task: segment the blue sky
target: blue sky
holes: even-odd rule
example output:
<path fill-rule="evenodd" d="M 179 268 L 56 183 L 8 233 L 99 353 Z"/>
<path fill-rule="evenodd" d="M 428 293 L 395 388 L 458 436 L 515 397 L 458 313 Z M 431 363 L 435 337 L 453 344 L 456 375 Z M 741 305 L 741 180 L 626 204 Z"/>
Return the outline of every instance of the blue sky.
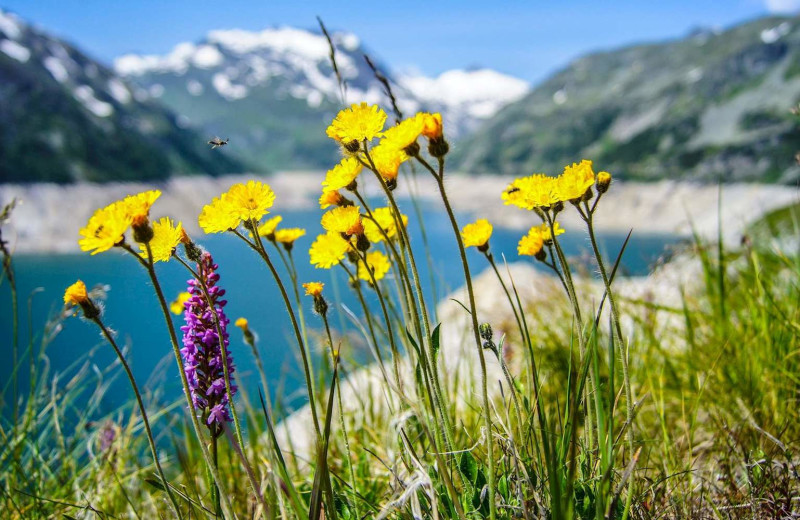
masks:
<path fill-rule="evenodd" d="M 374 55 L 396 69 L 415 68 L 431 76 L 455 67 L 488 66 L 535 83 L 579 55 L 595 50 L 612 48 L 631 43 L 679 37 L 694 27 L 724 27 L 772 12 L 796 12 L 800 7 L 800 0 L 591 0 L 431 1 L 320 2 L 316 1 L 216 0 L 0 0 L 0 6 L 72 42 L 95 57 L 109 63 L 115 57 L 128 52 L 163 54 L 182 41 L 197 41 L 211 29 L 234 28 L 256 30 L 271 26 L 289 25 L 306 28 L 315 27 L 318 14 L 331 29 L 344 29 L 358 34 Z"/>

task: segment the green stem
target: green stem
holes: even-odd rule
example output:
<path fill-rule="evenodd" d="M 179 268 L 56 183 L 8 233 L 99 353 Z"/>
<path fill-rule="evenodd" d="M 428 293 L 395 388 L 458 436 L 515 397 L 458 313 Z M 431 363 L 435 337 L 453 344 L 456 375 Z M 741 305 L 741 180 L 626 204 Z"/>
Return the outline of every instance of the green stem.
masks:
<path fill-rule="evenodd" d="M 344 417 L 344 410 L 341 395 L 341 376 L 339 372 L 335 371 L 337 379 L 337 386 L 336 390 L 339 413 L 340 427 L 342 430 L 351 482 L 351 486 L 354 496 L 357 496 L 356 479 L 352 460 L 352 455 L 348 438 Z M 322 317 L 330 347 L 333 365 L 337 362 L 338 352 L 334 352 L 334 346 L 328 320 L 324 313 Z M 354 518 L 361 518 L 358 507 L 358 499 L 352 501 L 352 505 L 354 509 Z"/>
<path fill-rule="evenodd" d="M 252 243 L 238 231 L 234 230 L 232 231 L 260 255 L 268 267 L 279 288 L 288 314 L 292 325 L 296 340 L 300 349 L 303 363 L 308 395 L 316 437 L 315 446 L 319 443 L 322 438 L 322 433 L 320 428 L 316 405 L 312 371 L 310 361 L 298 322 L 293 309 L 286 289 L 273 263 L 269 257 L 257 232 L 252 233 L 255 239 L 255 243 Z M 257 229 L 256 222 L 251 222 L 251 229 Z"/>
<path fill-rule="evenodd" d="M 220 322 L 219 316 L 208 291 L 208 287 L 201 273 L 195 272 L 188 263 L 176 255 L 172 254 L 191 274 L 195 280 L 197 280 L 201 288 L 206 303 L 211 311 L 219 341 L 222 359 L 223 370 L 223 374 L 229 406 L 233 420 L 238 445 L 243 464 L 247 470 L 250 483 L 254 493 L 259 500 L 266 512 L 267 508 L 260 491 L 259 486 L 255 480 L 250 470 L 251 466 L 245 457 L 243 436 L 237 412 L 235 407 L 232 390 L 230 372 L 228 366 L 227 347 L 225 343 L 224 331 Z"/>
<path fill-rule="evenodd" d="M 628 444 L 631 460 L 635 457 L 635 437 L 633 421 L 634 415 L 634 399 L 630 381 L 627 346 L 623 339 L 618 308 L 614 294 L 611 288 L 611 283 L 598 247 L 593 224 L 593 212 L 595 206 L 590 209 L 585 201 L 586 213 L 580 212 L 586 223 L 592 247 L 610 304 L 614 326 L 613 335 L 615 331 L 620 345 L 623 373 L 623 378 L 626 396 L 626 419 L 628 427 Z M 633 478 L 629 478 L 627 499 L 623 516 L 623 520 L 627 517 L 633 492 Z"/>
<path fill-rule="evenodd" d="M 144 404 L 139 390 L 131 370 L 124 356 L 110 332 L 98 316 L 90 319 L 100 328 L 103 335 L 113 348 L 119 360 L 125 371 L 135 395 L 142 418 L 143 423 L 153 459 L 160 478 L 176 513 L 179 519 L 183 518 L 180 508 L 176 499 L 167 480 L 159 460 L 155 443 L 151 428 Z"/>
<path fill-rule="evenodd" d="M 443 177 L 444 171 L 444 161 L 439 158 L 439 173 L 434 175 L 447 213 L 452 226 L 459 250 L 467 288 L 474 339 L 478 352 L 481 371 L 481 385 L 484 414 L 484 424 L 486 432 L 488 463 L 489 506 L 490 516 L 492 520 L 496 519 L 495 491 L 496 487 L 495 480 L 495 464 L 493 448 L 491 411 L 488 393 L 487 371 L 486 362 L 480 337 L 475 298 L 469 266 L 458 223 L 446 193 Z"/>
<path fill-rule="evenodd" d="M 152 254 L 148 243 L 147 249 L 148 253 L 148 260 L 144 260 L 141 256 L 130 248 L 126 243 L 120 246 L 134 256 L 147 271 L 156 293 L 169 334 L 174 356 L 177 363 L 186 402 L 188 407 L 190 419 L 198 439 L 203 457 L 216 485 L 222 490 L 221 478 L 213 463 L 195 412 L 187 377 L 183 365 L 177 336 L 169 309 L 153 265 Z M 232 519 L 236 518 L 227 493 L 222 493 L 222 506 L 225 513 Z"/>
<path fill-rule="evenodd" d="M 363 151 L 368 163 L 368 167 L 376 177 L 391 205 L 401 246 L 407 249 L 420 311 L 422 318 L 424 336 L 423 341 L 420 345 L 420 350 L 424 355 L 425 362 L 428 366 L 433 384 L 434 396 L 444 431 L 444 439 L 449 451 L 451 451 L 453 430 L 449 415 L 449 408 L 445 395 L 442 391 L 436 362 L 431 343 L 431 330 L 427 308 L 413 251 L 410 245 L 410 240 L 407 230 L 402 221 L 402 214 L 391 191 L 377 169 L 369 153 L 368 146 L 364 142 Z"/>
<path fill-rule="evenodd" d="M 380 352 L 377 340 L 369 311 L 359 284 L 355 288 L 356 292 L 365 315 L 370 333 L 378 360 L 380 369 L 388 386 L 390 386 L 382 356 Z M 386 335 L 388 336 L 393 354 L 393 359 L 395 370 L 396 384 L 399 392 L 402 388 L 400 381 L 399 368 L 396 353 L 396 348 L 394 340 L 394 336 L 382 294 L 376 288 L 376 290 L 387 327 Z M 354 279 L 354 276 L 343 262 L 339 264 L 347 274 L 349 279 Z M 328 326 L 326 318 L 326 327 Z"/>

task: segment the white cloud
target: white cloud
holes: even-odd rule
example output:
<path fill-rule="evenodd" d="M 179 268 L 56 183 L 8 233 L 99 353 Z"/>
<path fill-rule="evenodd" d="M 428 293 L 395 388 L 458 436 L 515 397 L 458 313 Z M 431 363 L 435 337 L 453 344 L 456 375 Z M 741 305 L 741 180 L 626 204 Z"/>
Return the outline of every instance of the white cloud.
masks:
<path fill-rule="evenodd" d="M 767 9 L 771 12 L 776 13 L 785 13 L 794 12 L 800 10 L 800 0 L 765 0 L 765 5 Z"/>

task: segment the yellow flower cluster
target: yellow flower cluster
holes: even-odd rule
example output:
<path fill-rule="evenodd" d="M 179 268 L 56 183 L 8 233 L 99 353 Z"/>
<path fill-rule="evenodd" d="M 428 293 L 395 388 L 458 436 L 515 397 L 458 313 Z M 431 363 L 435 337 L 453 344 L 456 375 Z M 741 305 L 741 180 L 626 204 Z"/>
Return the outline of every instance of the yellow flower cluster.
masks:
<path fill-rule="evenodd" d="M 184 312 L 185 308 L 185 303 L 191 298 L 191 294 L 186 291 L 179 293 L 175 300 L 170 303 L 170 311 L 176 315 L 180 315 Z"/>
<path fill-rule="evenodd" d="M 564 231 L 556 221 L 553 226 L 552 233 L 548 224 L 543 224 L 539 226 L 533 226 L 525 236 L 520 239 L 518 246 L 518 254 L 525 256 L 538 256 L 542 253 L 543 246 L 548 244 L 554 237 L 564 233 Z"/>
<path fill-rule="evenodd" d="M 181 222 L 178 222 L 176 226 L 171 219 L 167 217 L 163 217 L 152 225 L 153 236 L 149 243 L 154 263 L 160 261 L 166 262 L 170 259 L 175 249 L 182 240 L 184 233 Z M 147 258 L 147 247 L 144 243 L 139 245 L 143 257 Z"/>
<path fill-rule="evenodd" d="M 323 192 L 329 192 L 339 190 L 343 188 L 350 188 L 354 190 L 356 179 L 363 167 L 357 158 L 353 157 L 344 157 L 342 161 L 333 168 L 327 172 L 326 177 L 322 184 L 323 188 Z"/>
<path fill-rule="evenodd" d="M 481 250 L 485 250 L 488 249 L 488 242 L 493 232 L 493 228 L 490 222 L 485 219 L 479 219 L 475 222 L 464 226 L 461 234 L 464 247 L 476 247 Z"/>
<path fill-rule="evenodd" d="M 329 269 L 334 266 L 339 264 L 344 258 L 350 248 L 350 244 L 347 240 L 343 239 L 339 233 L 333 232 L 319 235 L 312 244 L 309 252 L 311 264 L 318 268 L 322 268 Z"/>
<path fill-rule="evenodd" d="M 375 208 L 372 212 L 372 219 L 366 218 L 363 220 L 364 232 L 368 240 L 372 243 L 381 243 L 384 239 L 384 235 L 390 239 L 397 235 L 397 230 L 396 221 L 392 209 L 388 207 Z M 404 227 L 408 225 L 408 216 L 401 214 L 401 219 Z"/>
<path fill-rule="evenodd" d="M 557 177 L 552 177 L 542 174 L 537 174 L 516 179 L 502 192 L 502 198 L 506 205 L 515 205 L 521 208 L 529 210 L 536 208 L 547 209 L 559 202 L 579 202 L 585 197 L 591 197 L 591 187 L 597 183 L 599 192 L 605 191 L 601 186 L 607 187 L 611 177 L 607 172 L 602 172 L 596 176 L 592 167 L 592 161 L 582 160 L 581 162 L 566 166 L 563 173 Z"/>
<path fill-rule="evenodd" d="M 292 244 L 299 238 L 306 234 L 306 230 L 301 228 L 286 228 L 275 231 L 275 240 L 279 243 L 286 245 Z"/>
<path fill-rule="evenodd" d="M 323 215 L 321 223 L 325 231 L 338 233 L 349 236 L 363 234 L 364 230 L 360 214 L 360 209 L 356 206 L 346 206 L 334 208 L 330 210 Z"/>
<path fill-rule="evenodd" d="M 232 186 L 228 191 L 213 199 L 211 203 L 204 207 L 198 219 L 199 226 L 207 233 L 219 233 L 235 229 L 244 222 L 258 222 L 264 215 L 269 214 L 268 210 L 274 203 L 275 195 L 269 185 L 258 181 L 251 180 L 245 184 L 239 183 Z"/>
<path fill-rule="evenodd" d="M 324 283 L 320 282 L 309 282 L 301 284 L 305 290 L 305 294 L 309 296 L 318 297 L 320 296 L 324 287 Z"/>
<path fill-rule="evenodd" d="M 125 234 L 135 219 L 140 222 L 146 222 L 152 205 L 161 195 L 160 190 L 151 190 L 134 195 L 130 195 L 121 200 L 112 203 L 96 211 L 89 220 L 86 226 L 78 231 L 82 237 L 78 242 L 82 251 L 91 251 L 92 255 L 106 251 L 123 242 Z"/>
<path fill-rule="evenodd" d="M 88 301 L 88 296 L 85 284 L 82 280 L 78 280 L 68 287 L 65 291 L 63 299 L 66 305 L 79 305 Z"/>
<path fill-rule="evenodd" d="M 366 254 L 366 267 L 363 261 L 359 261 L 357 273 L 358 278 L 371 283 L 373 278 L 377 281 L 385 277 L 391 266 L 389 259 L 385 254 L 379 251 L 376 251 Z"/>
<path fill-rule="evenodd" d="M 386 113 L 376 105 L 368 105 L 365 101 L 340 111 L 326 132 L 329 137 L 339 142 L 351 153 L 357 151 L 361 142 L 371 140 L 382 135 L 382 131 L 387 117 Z"/>
<path fill-rule="evenodd" d="M 281 215 L 277 215 L 265 220 L 257 229 L 259 235 L 269 239 L 274 235 L 278 225 L 283 219 Z"/>

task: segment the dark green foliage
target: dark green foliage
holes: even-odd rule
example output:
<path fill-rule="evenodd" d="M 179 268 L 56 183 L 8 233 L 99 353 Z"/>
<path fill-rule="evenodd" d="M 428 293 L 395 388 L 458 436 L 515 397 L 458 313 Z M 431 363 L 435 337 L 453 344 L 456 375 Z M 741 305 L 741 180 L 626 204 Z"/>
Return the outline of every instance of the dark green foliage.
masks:
<path fill-rule="evenodd" d="M 67 44 L 28 27 L 22 33 L 19 43 L 30 50 L 30 58 L 23 63 L 0 53 L 0 158 L 0 182 L 50 182 L 63 183 L 81 180 L 96 182 L 119 181 L 148 181 L 163 180 L 174 174 L 202 174 L 215 175 L 243 171 L 244 166 L 221 150 L 212 151 L 205 145 L 206 137 L 180 126 L 174 115 L 136 93 L 134 88 L 128 87 L 126 96 L 113 97 L 111 83 L 115 83 L 118 89 L 124 85 L 112 72 Z M 80 100 L 79 92 L 90 92 L 93 99 L 114 110 L 108 115 L 98 115 L 90 110 L 90 104 Z M 63 65 L 67 77 L 60 83 L 44 65 L 45 60 L 55 60 Z"/>

